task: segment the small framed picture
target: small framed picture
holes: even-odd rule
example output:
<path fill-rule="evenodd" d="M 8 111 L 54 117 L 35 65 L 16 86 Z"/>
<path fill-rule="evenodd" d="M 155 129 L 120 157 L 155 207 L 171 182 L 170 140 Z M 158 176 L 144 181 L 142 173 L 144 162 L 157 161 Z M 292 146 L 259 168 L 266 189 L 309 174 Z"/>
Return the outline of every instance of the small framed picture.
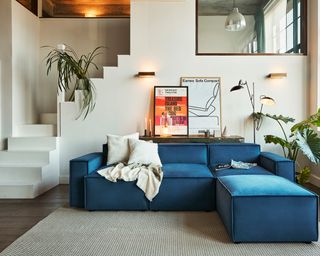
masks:
<path fill-rule="evenodd" d="M 189 105 L 188 109 L 189 123 L 189 135 L 196 135 L 203 134 L 204 131 L 209 130 L 213 135 L 215 131 L 221 131 L 221 82 L 219 77 L 181 77 L 181 86 L 188 87 L 189 97 Z"/>
<path fill-rule="evenodd" d="M 175 135 L 188 136 L 188 127 L 189 123 L 188 118 L 188 87 L 182 86 L 154 86 L 154 134 L 162 136 L 170 136 Z"/>

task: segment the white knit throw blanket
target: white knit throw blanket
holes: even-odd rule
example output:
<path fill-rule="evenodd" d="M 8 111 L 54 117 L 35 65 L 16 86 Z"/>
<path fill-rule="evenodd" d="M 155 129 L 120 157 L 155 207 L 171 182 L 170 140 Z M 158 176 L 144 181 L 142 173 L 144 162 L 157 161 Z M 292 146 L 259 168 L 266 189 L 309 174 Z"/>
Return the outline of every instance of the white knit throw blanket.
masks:
<path fill-rule="evenodd" d="M 133 164 L 127 165 L 120 163 L 115 166 L 105 168 L 98 171 L 99 174 L 104 177 L 108 180 L 112 182 L 117 182 L 117 180 L 132 181 L 138 180 L 136 184 L 145 194 L 146 198 L 150 201 L 152 201 L 154 197 L 158 194 L 161 183 L 163 177 L 163 173 L 161 167 L 157 165 L 149 164 L 151 165 Z"/>

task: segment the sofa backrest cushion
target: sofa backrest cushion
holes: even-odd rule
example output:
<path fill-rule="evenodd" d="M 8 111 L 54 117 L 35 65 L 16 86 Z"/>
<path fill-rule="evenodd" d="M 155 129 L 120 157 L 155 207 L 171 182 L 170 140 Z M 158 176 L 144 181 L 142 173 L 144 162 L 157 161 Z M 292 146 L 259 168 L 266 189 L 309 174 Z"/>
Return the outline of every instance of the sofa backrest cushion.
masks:
<path fill-rule="evenodd" d="M 162 164 L 171 163 L 184 163 L 203 164 L 208 165 L 208 152 L 206 144 L 198 143 L 163 143 L 159 143 L 158 150 L 159 154 Z"/>
<path fill-rule="evenodd" d="M 248 143 L 218 143 L 214 144 L 209 144 L 209 151 L 210 167 L 214 167 L 218 164 L 230 164 L 231 160 L 247 162 L 258 163 L 259 159 L 260 151 L 260 145 Z"/>

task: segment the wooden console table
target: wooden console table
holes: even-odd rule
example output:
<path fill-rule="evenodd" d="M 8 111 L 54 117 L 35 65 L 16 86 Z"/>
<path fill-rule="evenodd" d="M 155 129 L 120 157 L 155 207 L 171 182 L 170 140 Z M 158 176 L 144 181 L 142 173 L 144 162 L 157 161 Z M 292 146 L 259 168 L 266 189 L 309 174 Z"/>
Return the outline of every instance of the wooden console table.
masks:
<path fill-rule="evenodd" d="M 146 136 L 141 136 L 140 139 L 143 140 L 151 140 L 156 143 L 242 143 L 244 142 L 244 138 L 240 136 L 235 136 L 219 137 L 191 136 L 170 136 L 166 137 L 158 136 L 151 136 L 144 137 Z"/>

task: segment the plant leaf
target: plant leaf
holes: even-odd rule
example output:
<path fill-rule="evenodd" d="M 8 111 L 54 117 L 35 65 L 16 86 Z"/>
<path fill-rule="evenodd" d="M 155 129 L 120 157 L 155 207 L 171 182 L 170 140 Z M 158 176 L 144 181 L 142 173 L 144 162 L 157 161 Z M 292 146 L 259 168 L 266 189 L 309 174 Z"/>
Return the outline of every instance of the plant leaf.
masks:
<path fill-rule="evenodd" d="M 297 180 L 298 184 L 301 184 L 302 185 L 309 181 L 310 176 L 311 172 L 310 168 L 309 167 L 305 167 L 301 169 L 297 174 Z"/>
<path fill-rule="evenodd" d="M 265 138 L 265 142 L 267 143 L 271 143 L 282 146 L 282 147 L 286 148 L 290 148 L 290 143 L 286 141 L 287 140 L 281 138 L 277 136 L 271 135 L 265 135 L 264 138 Z"/>
<path fill-rule="evenodd" d="M 320 138 L 316 132 L 312 129 L 310 128 L 306 128 L 302 131 L 297 131 L 296 134 L 296 142 L 299 148 L 306 157 L 312 162 L 318 164 L 320 163 Z"/>
<path fill-rule="evenodd" d="M 287 123 L 292 122 L 296 121 L 295 120 L 294 118 L 288 117 L 281 115 L 275 115 L 265 114 L 261 114 L 272 119 L 279 121 L 281 121 L 287 124 Z"/>
<path fill-rule="evenodd" d="M 291 129 L 292 132 L 299 130 L 300 131 L 304 130 L 304 129 L 309 127 L 312 126 L 320 127 L 320 108 L 319 108 L 316 114 L 312 115 L 307 119 L 293 126 Z"/>

